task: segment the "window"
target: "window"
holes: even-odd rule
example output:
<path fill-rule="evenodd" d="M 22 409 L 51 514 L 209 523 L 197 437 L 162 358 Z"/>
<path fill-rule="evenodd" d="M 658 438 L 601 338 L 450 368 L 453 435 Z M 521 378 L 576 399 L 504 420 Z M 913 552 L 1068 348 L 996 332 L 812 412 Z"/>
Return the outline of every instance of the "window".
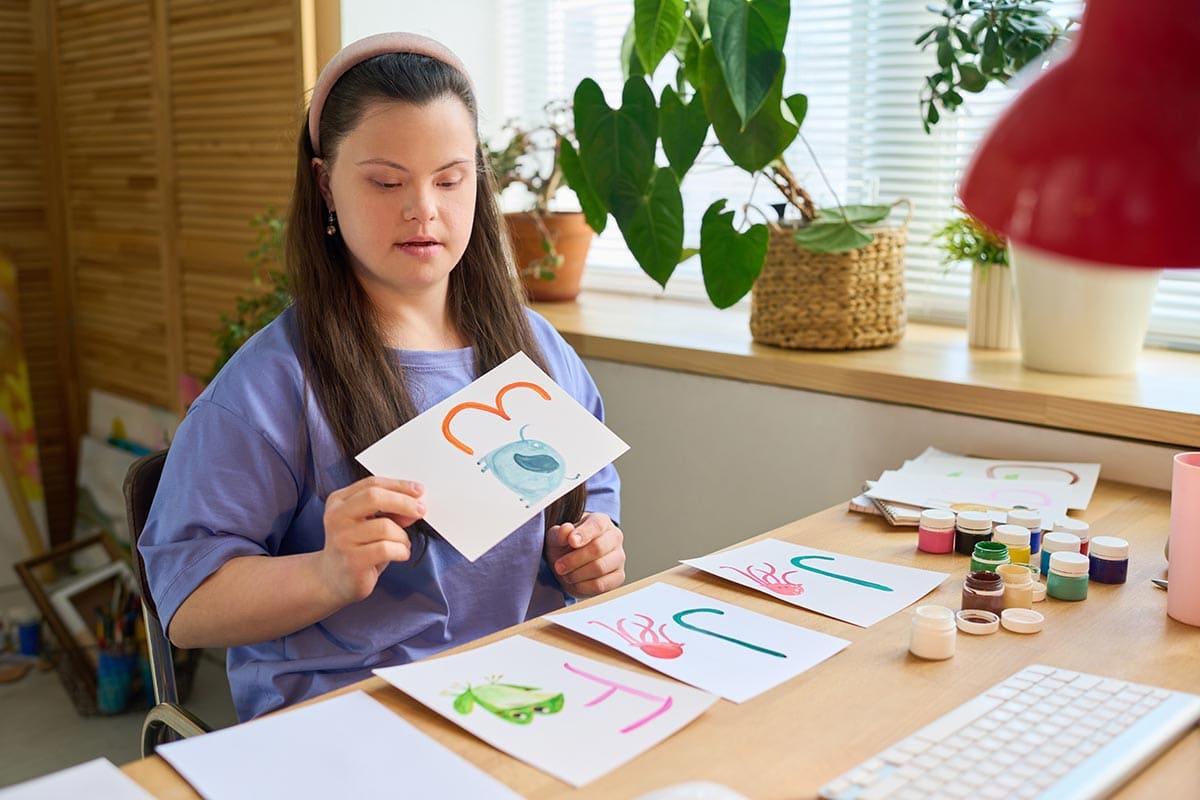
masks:
<path fill-rule="evenodd" d="M 913 319 L 959 323 L 965 320 L 970 275 L 966 266 L 943 268 L 930 236 L 952 213 L 956 184 L 977 141 L 1015 90 L 997 85 L 969 98 L 956 114 L 946 114 L 928 136 L 919 118 L 918 89 L 933 65 L 933 52 L 919 50 L 912 41 L 936 19 L 914 0 L 793 0 L 787 45 L 788 71 L 785 95 L 801 91 L 809 97 L 809 110 L 799 138 L 787 154 L 788 165 L 819 204 L 831 204 L 835 192 L 842 202 L 886 202 L 905 197 L 915 204 L 905 262 L 909 312 Z M 622 81 L 618 55 L 622 38 L 632 16 L 633 0 L 500 0 L 504 47 L 503 105 L 506 117 L 535 118 L 546 100 L 568 98 L 582 77 L 593 77 L 604 89 L 611 106 L 618 106 Z M 1200 270 L 1165 271 L 1155 305 L 1149 341 L 1200 349 Z M 751 198 L 754 206 L 770 213 L 769 204 L 780 198 L 765 180 L 754 184 L 741 170 L 714 164 L 689 176 L 683 187 L 687 222 L 686 245 L 698 242 L 699 217 L 712 199 L 725 195 L 738 209 Z M 588 286 L 655 293 L 657 286 L 638 269 L 613 223 L 593 244 L 587 276 Z M 668 295 L 704 298 L 697 258 L 680 265 L 668 285 Z M 1056 2 L 1056 15 L 1061 19 L 1079 11 L 1079 2 Z"/>

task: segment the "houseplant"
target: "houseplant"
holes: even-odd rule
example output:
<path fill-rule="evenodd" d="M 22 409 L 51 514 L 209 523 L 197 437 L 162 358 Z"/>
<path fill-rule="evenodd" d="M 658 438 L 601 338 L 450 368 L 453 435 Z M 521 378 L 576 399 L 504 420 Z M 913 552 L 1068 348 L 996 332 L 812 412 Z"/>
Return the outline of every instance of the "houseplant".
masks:
<path fill-rule="evenodd" d="M 923 50 L 933 48 L 936 55 L 936 69 L 926 77 L 919 94 L 922 126 L 928 134 L 946 112 L 954 112 L 965 103 L 964 93 L 980 93 L 990 84 L 1006 84 L 1016 73 L 1030 63 L 1044 62 L 1048 49 L 1069 36 L 1070 20 L 1061 23 L 1050 15 L 1050 0 L 944 0 L 943 7 L 928 5 L 928 10 L 940 18 L 913 42 Z M 955 214 L 934 236 L 945 254 L 943 264 L 966 261 L 972 264 L 971 294 L 968 316 L 968 337 L 971 347 L 1007 349 L 1017 345 L 1017 305 L 1013 297 L 1013 282 L 1005 239 L 958 207 Z"/>
<path fill-rule="evenodd" d="M 902 251 L 906 228 L 866 230 L 887 218 L 892 206 L 841 205 L 820 210 L 786 165 L 784 153 L 796 138 L 808 108 L 805 95 L 782 96 L 787 61 L 783 53 L 790 13 L 788 0 L 638 0 L 621 59 L 627 74 L 620 108 L 610 109 L 598 84 L 589 77 L 577 86 L 573 100 L 578 149 L 564 142 L 561 151 L 563 172 L 594 231 L 603 231 L 610 213 L 642 270 L 664 287 L 681 260 L 699 253 L 706 291 L 713 305 L 723 309 L 743 298 L 757 280 L 750 327 L 757 340 L 787 346 L 836 349 L 893 344 L 903 332 Z M 726 210 L 726 199 L 715 199 L 702 215 L 699 249 L 684 248 L 684 210 L 680 184 L 703 152 L 705 157 L 724 154 L 734 166 L 769 181 L 801 218 L 795 229 L 786 231 L 779 223 L 734 225 L 734 209 Z M 674 84 L 663 87 L 657 100 L 648 79 L 668 55 L 676 61 Z M 823 290 L 831 295 L 813 303 L 807 295 Z M 865 319 L 855 319 L 853 308 L 866 308 Z M 834 278 L 838 266 L 846 267 L 846 279 Z M 842 299 L 855 286 L 860 296 Z M 660 146 L 667 163 L 656 163 Z"/>
<path fill-rule="evenodd" d="M 1013 296 L 1006 242 L 960 208 L 957 214 L 934 234 L 934 240 L 944 252 L 943 263 L 947 267 L 964 262 L 971 265 L 971 285 L 968 315 L 968 342 L 971 347 L 1003 349 L 1014 348 L 1017 343 L 1016 305 Z"/>
<path fill-rule="evenodd" d="M 253 292 L 237 297 L 233 316 L 222 314 L 220 324 L 214 334 L 218 352 L 212 371 L 204 380 L 210 381 L 239 348 L 255 333 L 274 319 L 292 302 L 286 273 L 282 263 L 283 252 L 284 218 L 273 208 L 268 208 L 264 213 L 253 218 L 250 223 L 257 228 L 257 245 L 246 255 L 252 266 Z"/>
<path fill-rule="evenodd" d="M 544 120 L 536 126 L 526 126 L 512 120 L 503 128 L 501 143 L 495 147 L 484 144 L 485 154 L 497 182 L 497 191 L 502 193 L 514 186 L 523 187 L 526 211 L 506 213 L 519 274 L 526 293 L 533 300 L 570 300 L 577 297 L 588 250 L 594 235 L 581 212 L 551 210 L 551 205 L 564 182 L 560 156 L 562 145 L 574 140 L 570 125 L 570 104 L 563 101 L 553 101 L 544 106 Z"/>

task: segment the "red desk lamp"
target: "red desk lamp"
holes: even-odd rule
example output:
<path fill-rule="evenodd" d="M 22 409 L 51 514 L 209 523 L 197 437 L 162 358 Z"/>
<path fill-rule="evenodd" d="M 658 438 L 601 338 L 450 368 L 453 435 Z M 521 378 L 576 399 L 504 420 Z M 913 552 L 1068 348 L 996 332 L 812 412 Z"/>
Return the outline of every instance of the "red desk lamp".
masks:
<path fill-rule="evenodd" d="M 1023 359 L 1027 366 L 1057 372 L 1116 374 L 1133 371 L 1144 338 L 1160 268 L 1200 266 L 1200 69 L 1200 9 L 1193 0 L 1088 0 L 1073 52 L 1026 87 L 989 131 L 973 157 L 960 188 L 961 199 L 971 214 L 1009 239 L 1020 310 Z"/>

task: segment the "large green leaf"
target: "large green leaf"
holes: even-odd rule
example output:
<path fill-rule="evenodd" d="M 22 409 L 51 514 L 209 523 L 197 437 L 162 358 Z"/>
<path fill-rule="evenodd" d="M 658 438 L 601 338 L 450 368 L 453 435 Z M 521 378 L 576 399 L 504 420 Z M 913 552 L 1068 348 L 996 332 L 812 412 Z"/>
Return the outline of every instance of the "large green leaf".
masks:
<path fill-rule="evenodd" d="M 620 55 L 622 70 L 622 79 L 627 80 L 631 77 L 644 75 L 645 71 L 637 54 L 635 46 L 635 22 L 631 20 L 623 36 Z"/>
<path fill-rule="evenodd" d="M 716 200 L 706 211 L 701 222 L 701 265 L 706 291 L 712 303 L 719 308 L 728 308 L 746 295 L 761 272 L 768 246 L 768 233 L 766 225 L 756 224 L 743 233 L 738 233 L 732 224 L 734 211 L 722 213 L 726 200 Z"/>
<path fill-rule="evenodd" d="M 763 168 L 780 156 L 795 138 L 799 128 L 782 116 L 782 85 L 786 64 L 781 62 L 776 78 L 761 109 L 743 128 L 726 86 L 712 45 L 707 43 L 701 51 L 702 94 L 706 110 L 721 144 L 736 165 L 752 172 Z"/>
<path fill-rule="evenodd" d="M 782 62 L 790 8 L 790 0 L 710 0 L 708 20 L 715 53 L 741 124 L 746 125 L 766 101 Z"/>
<path fill-rule="evenodd" d="M 664 287 L 681 258 L 683 237 L 683 205 L 678 182 L 670 169 L 656 169 L 648 192 L 634 187 L 623 181 L 617 184 L 614 195 L 612 209 L 627 245 L 642 269 L 659 284 Z"/>
<path fill-rule="evenodd" d="M 822 220 L 837 221 L 846 221 L 856 225 L 876 223 L 885 219 L 892 211 L 894 206 L 889 204 L 873 205 L 850 204 L 842 206 L 818 209 L 818 218 Z"/>
<path fill-rule="evenodd" d="M 796 94 L 786 98 L 785 105 L 792 115 L 791 122 L 797 126 L 801 126 L 806 116 L 808 105 L 808 101 L 806 96 L 802 94 Z"/>
<path fill-rule="evenodd" d="M 672 87 L 668 86 L 663 89 L 660 102 L 661 136 L 663 148 L 677 178 L 681 181 L 694 162 L 706 138 L 709 124 L 704 109 L 702 97 L 698 94 L 694 95 L 690 103 L 685 104 Z"/>
<path fill-rule="evenodd" d="M 612 209 L 614 188 L 620 180 L 642 192 L 648 187 L 655 170 L 654 160 L 658 133 L 658 112 L 651 90 L 643 77 L 632 77 L 624 85 L 621 109 L 615 110 L 609 107 L 599 86 L 590 78 L 583 80 L 576 89 L 574 103 L 576 133 L 583 170 L 598 199 Z"/>
<path fill-rule="evenodd" d="M 564 177 L 569 187 L 575 192 L 589 226 L 597 233 L 602 233 L 607 224 L 608 212 L 607 204 L 601 200 L 587 178 L 578 154 L 569 141 L 560 136 L 560 163 Z"/>
<path fill-rule="evenodd" d="M 679 35 L 683 24 L 685 4 L 683 0 L 635 0 L 634 5 L 635 45 L 641 64 L 647 74 L 653 74 L 663 57 L 671 50 Z"/>
<path fill-rule="evenodd" d="M 816 221 L 800 229 L 794 236 L 795 241 L 810 251 L 824 253 L 837 253 L 857 249 L 874 241 L 874 235 L 860 230 L 848 221 L 840 219 L 824 221 Z"/>

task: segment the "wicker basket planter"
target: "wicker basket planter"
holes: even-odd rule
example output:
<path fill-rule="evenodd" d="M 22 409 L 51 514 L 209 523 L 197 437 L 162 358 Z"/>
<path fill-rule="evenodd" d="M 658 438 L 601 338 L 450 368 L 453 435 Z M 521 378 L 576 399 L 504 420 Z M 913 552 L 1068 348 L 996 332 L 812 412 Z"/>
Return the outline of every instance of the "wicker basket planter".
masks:
<path fill-rule="evenodd" d="M 907 238 L 907 222 L 900 226 L 874 229 L 875 239 L 870 245 L 849 252 L 832 254 L 810 252 L 794 242 L 791 231 L 773 226 L 763 270 L 752 290 L 751 333 L 756 342 L 797 349 L 846 350 L 889 346 L 901 340 L 906 322 L 902 256 Z"/>

